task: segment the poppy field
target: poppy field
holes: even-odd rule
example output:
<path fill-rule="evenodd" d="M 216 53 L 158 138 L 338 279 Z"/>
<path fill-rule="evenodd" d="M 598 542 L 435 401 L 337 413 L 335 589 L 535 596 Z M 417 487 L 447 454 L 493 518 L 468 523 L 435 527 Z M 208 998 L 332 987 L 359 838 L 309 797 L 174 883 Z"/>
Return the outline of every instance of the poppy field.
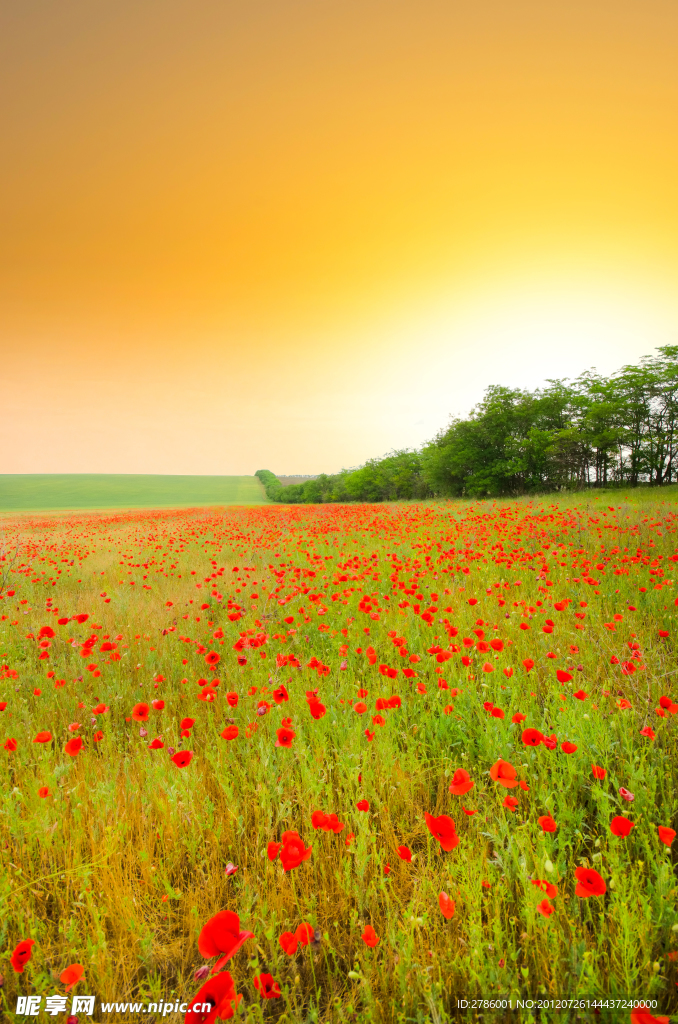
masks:
<path fill-rule="evenodd" d="M 539 1020 L 669 1020 L 678 992 L 677 822 L 678 818 L 678 510 L 673 489 L 497 501 L 164 510 L 10 518 L 0 520 L 0 1016 L 13 1020 L 20 995 L 95 995 L 93 1020 L 110 1021 L 382 1021 L 523 1020 L 517 1001 L 536 1000 Z"/>

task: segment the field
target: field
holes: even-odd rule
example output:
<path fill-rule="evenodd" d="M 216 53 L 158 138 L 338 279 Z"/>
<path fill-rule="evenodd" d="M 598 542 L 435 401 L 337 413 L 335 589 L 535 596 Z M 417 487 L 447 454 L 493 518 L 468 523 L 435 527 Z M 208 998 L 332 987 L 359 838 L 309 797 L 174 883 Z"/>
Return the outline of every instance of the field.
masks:
<path fill-rule="evenodd" d="M 678 944 L 677 640 L 678 516 L 674 495 L 642 491 L 531 500 L 356 506 L 263 507 L 8 517 L 0 523 L 0 742 L 2 785 L 0 824 L 0 1006 L 10 1021 L 21 995 L 65 995 L 66 985 L 84 971 L 67 996 L 95 995 L 94 1021 L 184 1020 L 180 1005 L 208 1002 L 213 1011 L 186 1011 L 190 1023 L 244 1016 L 248 1021 L 397 1022 L 536 1019 L 517 1008 L 519 1000 L 542 1000 L 538 1021 L 631 1021 L 631 1002 L 649 1001 L 657 1015 L 677 1010 Z M 139 1003 L 139 1009 L 104 1009 L 102 1002 Z M 461 1000 L 487 1000 L 487 1008 L 460 1009 Z M 557 1000 L 576 1000 L 579 1008 L 559 1010 Z"/>
<path fill-rule="evenodd" d="M 155 508 L 205 505 L 262 504 L 267 502 L 263 487 L 255 477 L 243 476 L 216 476 L 108 474 L 0 474 L 0 511 L 98 509 L 146 507 Z"/>

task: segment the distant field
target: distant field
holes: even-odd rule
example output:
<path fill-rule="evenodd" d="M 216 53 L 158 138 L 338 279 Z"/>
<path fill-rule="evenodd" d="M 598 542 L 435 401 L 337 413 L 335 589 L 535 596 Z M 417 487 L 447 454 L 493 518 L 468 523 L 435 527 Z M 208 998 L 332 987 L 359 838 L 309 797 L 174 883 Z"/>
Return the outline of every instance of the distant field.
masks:
<path fill-rule="evenodd" d="M 268 502 L 262 484 L 253 476 L 218 476 L 103 474 L 0 474 L 0 511 L 14 511 L 179 506 L 235 504 L 264 504 Z"/>

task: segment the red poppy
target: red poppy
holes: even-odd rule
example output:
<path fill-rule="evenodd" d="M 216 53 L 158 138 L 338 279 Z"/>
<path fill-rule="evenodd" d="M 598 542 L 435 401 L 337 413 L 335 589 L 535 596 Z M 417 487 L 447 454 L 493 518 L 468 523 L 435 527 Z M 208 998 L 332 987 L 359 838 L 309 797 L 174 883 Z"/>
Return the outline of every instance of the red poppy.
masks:
<path fill-rule="evenodd" d="M 603 895 L 606 891 L 606 883 L 598 872 L 591 868 L 578 867 L 575 871 L 575 877 L 578 879 L 575 891 L 575 895 L 586 898 L 592 896 Z"/>
<path fill-rule="evenodd" d="M 519 784 L 516 778 L 516 769 L 509 763 L 500 759 L 490 768 L 490 777 L 501 785 L 507 788 L 513 788 Z"/>
<path fill-rule="evenodd" d="M 303 923 L 298 926 L 295 935 L 300 945 L 307 946 L 314 938 L 315 934 L 315 930 L 311 924 L 307 923 Z"/>
<path fill-rule="evenodd" d="M 544 744 L 547 749 L 551 750 L 555 750 L 557 747 L 557 739 L 555 734 L 551 734 L 551 737 L 544 736 Z"/>
<path fill-rule="evenodd" d="M 526 715 L 519 712 L 517 712 L 513 715 L 511 720 L 513 724 L 520 724 L 526 719 Z"/>
<path fill-rule="evenodd" d="M 441 912 L 446 919 L 449 920 L 454 916 L 455 910 L 455 903 L 443 890 L 439 895 L 438 901 Z"/>
<path fill-rule="evenodd" d="M 428 813 L 425 813 L 425 820 L 430 832 L 440 843 L 442 849 L 448 852 L 456 848 L 459 842 L 459 838 L 456 832 L 455 822 L 448 816 L 444 815 L 435 817 Z"/>
<path fill-rule="evenodd" d="M 664 826 L 658 826 L 658 831 L 659 839 L 665 844 L 670 847 L 677 833 L 671 828 Z"/>
<path fill-rule="evenodd" d="M 649 738 L 650 740 L 654 740 L 656 735 L 650 726 L 646 726 L 640 730 L 640 735 Z"/>
<path fill-rule="evenodd" d="M 314 720 L 318 720 L 324 716 L 326 712 L 326 707 L 318 700 L 317 699 L 308 702 L 309 711 Z"/>
<path fill-rule="evenodd" d="M 226 740 L 231 740 L 237 738 L 239 734 L 239 727 L 233 724 L 226 727 L 221 733 L 221 737 Z"/>
<path fill-rule="evenodd" d="M 523 664 L 525 668 L 528 673 L 533 669 L 535 664 L 533 660 L 528 658 L 523 660 Z M 524 624 L 521 624 L 521 628 L 530 628 Z"/>
<path fill-rule="evenodd" d="M 515 812 L 519 802 L 517 798 L 507 795 L 503 802 L 503 806 L 512 812 Z"/>
<path fill-rule="evenodd" d="M 567 682 L 572 680 L 572 675 L 564 670 L 557 670 L 556 675 L 558 681 L 562 683 Z"/>
<path fill-rule="evenodd" d="M 531 884 L 537 887 L 546 894 L 547 897 L 552 898 L 556 897 L 558 892 L 556 885 L 545 880 L 533 879 Z"/>
<path fill-rule="evenodd" d="M 229 692 L 226 696 L 226 699 L 230 707 L 236 707 L 239 701 L 239 697 L 237 693 L 233 692 Z"/>
<path fill-rule="evenodd" d="M 94 742 L 99 742 L 103 739 L 104 735 L 102 731 L 100 730 L 99 730 L 93 734 L 92 738 Z"/>
<path fill-rule="evenodd" d="M 588 694 L 581 689 L 572 694 L 578 700 L 582 701 L 587 700 Z"/>
<path fill-rule="evenodd" d="M 98 703 L 96 707 L 92 709 L 92 714 L 97 715 L 102 714 L 109 710 L 109 707 L 102 703 Z M 164 702 L 153 702 L 154 708 L 156 703 L 160 703 L 164 706 Z"/>
<path fill-rule="evenodd" d="M 220 660 L 220 656 L 217 652 L 211 651 L 205 657 L 205 662 L 211 666 L 215 666 Z"/>
<path fill-rule="evenodd" d="M 468 771 L 461 769 L 456 769 L 449 788 L 449 792 L 455 795 L 463 795 L 472 789 L 475 784 L 471 779 Z"/>
<path fill-rule="evenodd" d="M 364 702 L 360 701 L 354 705 L 354 710 L 357 714 L 361 715 L 368 711 L 367 706 Z"/>
<path fill-rule="evenodd" d="M 165 701 L 158 699 L 151 701 L 152 708 L 157 711 L 163 710 L 165 706 Z"/>
<path fill-rule="evenodd" d="M 631 830 L 635 825 L 623 816 L 615 816 L 610 823 L 610 830 L 612 834 L 618 837 L 626 837 L 630 834 Z"/>
<path fill-rule="evenodd" d="M 306 849 L 303 842 L 296 831 L 285 831 L 282 836 L 281 863 L 285 872 L 292 870 L 311 857 L 312 847 Z"/>
<path fill-rule="evenodd" d="M 277 738 L 275 745 L 276 747 L 291 748 L 293 740 L 297 734 L 292 729 L 283 727 L 278 729 L 276 733 Z"/>
<path fill-rule="evenodd" d="M 76 621 L 81 625 L 89 619 L 89 614 L 83 613 L 72 617 L 72 621 Z"/>
<path fill-rule="evenodd" d="M 220 957 L 212 968 L 212 974 L 216 974 L 218 970 L 222 967 L 247 940 L 254 937 L 253 933 L 240 930 L 240 920 L 238 915 L 231 911 L 226 910 L 218 913 L 203 926 L 198 939 L 198 948 L 203 958 Z"/>
<path fill-rule="evenodd" d="M 461 806 L 462 810 L 466 815 L 471 816 L 475 815 L 477 813 L 477 809 L 470 810 L 465 808 L 462 804 Z"/>
<path fill-rule="evenodd" d="M 289 956 L 292 956 L 296 951 L 298 943 L 297 937 L 291 932 L 285 931 L 279 936 L 279 943 L 284 952 Z"/>
<path fill-rule="evenodd" d="M 52 734 L 48 731 L 42 731 L 37 733 L 33 741 L 35 743 L 49 743 L 52 739 Z"/>
<path fill-rule="evenodd" d="M 15 738 L 8 738 L 4 745 L 4 749 L 8 751 L 8 752 L 12 752 L 16 751 L 18 743 Z"/>
<path fill-rule="evenodd" d="M 528 728 L 522 732 L 522 742 L 527 746 L 536 747 L 543 743 L 544 737 L 540 731 L 534 728 Z"/>
<path fill-rule="evenodd" d="M 32 947 L 36 941 L 32 939 L 26 939 L 19 943 L 11 955 L 11 963 L 15 973 L 23 973 L 25 966 L 32 957 Z"/>
<path fill-rule="evenodd" d="M 149 745 L 149 749 L 155 750 L 164 748 L 164 743 L 159 738 L 155 738 Z"/>
<path fill-rule="evenodd" d="M 281 994 L 279 983 L 274 980 L 271 974 L 262 973 L 254 978 L 254 985 L 260 995 L 264 999 L 270 999 L 279 998 Z"/>
<path fill-rule="evenodd" d="M 49 788 L 45 786 L 40 788 L 38 791 L 38 796 L 41 798 L 46 798 L 49 794 Z"/>
<path fill-rule="evenodd" d="M 223 1020 L 233 1017 L 236 1009 L 243 996 L 236 994 L 233 979 L 228 971 L 223 971 L 210 978 L 192 999 L 185 1017 L 185 1024 L 214 1024 L 217 1018 Z M 199 1006 L 201 1010 L 194 1009 Z"/>
<path fill-rule="evenodd" d="M 636 796 L 624 787 L 620 787 L 619 792 L 620 796 L 627 802 L 633 802 Z"/>
<path fill-rule="evenodd" d="M 654 1017 L 645 1004 L 641 1004 L 630 1011 L 630 1024 L 670 1024 L 670 1018 L 667 1016 Z"/>
<path fill-rule="evenodd" d="M 150 709 L 148 704 L 144 703 L 139 703 L 134 706 L 131 715 L 132 719 L 142 722 L 147 721 Z"/>
<path fill-rule="evenodd" d="M 600 780 L 604 780 L 606 776 L 607 770 L 601 767 L 596 765 L 592 765 L 592 774 L 594 778 Z"/>
<path fill-rule="evenodd" d="M 551 904 L 548 899 L 543 899 L 536 907 L 537 911 L 545 917 L 547 918 L 554 912 L 555 908 Z"/>
<path fill-rule="evenodd" d="M 538 823 L 544 832 L 555 832 L 558 826 L 554 820 L 550 815 L 546 815 L 538 817 Z"/>
<path fill-rule="evenodd" d="M 566 741 L 561 744 L 561 749 L 564 753 L 569 754 L 574 753 L 578 749 L 576 745 L 568 741 Z"/>
<path fill-rule="evenodd" d="M 405 861 L 411 864 L 412 858 L 412 854 L 407 846 L 402 845 L 397 848 L 397 853 L 400 859 Z"/>
<path fill-rule="evenodd" d="M 76 756 L 83 747 L 83 741 L 81 737 L 74 737 L 65 743 L 64 752 L 70 756 Z"/>
<path fill-rule="evenodd" d="M 370 806 L 368 801 L 362 798 L 356 805 L 357 809 L 364 812 L 368 812 Z"/>
<path fill-rule="evenodd" d="M 268 843 L 267 850 L 267 854 L 269 861 L 274 862 L 277 858 L 280 850 L 282 846 L 282 843 L 273 841 Z"/>
<path fill-rule="evenodd" d="M 289 695 L 284 685 L 280 685 L 277 689 L 273 691 L 273 697 L 277 705 L 288 701 L 289 701 Z"/>
<path fill-rule="evenodd" d="M 82 977 L 84 973 L 84 969 L 82 965 L 78 964 L 73 964 L 66 968 L 61 974 L 59 979 L 66 987 L 65 991 L 68 992 Z"/>
<path fill-rule="evenodd" d="M 380 939 L 371 925 L 366 925 L 361 937 L 366 945 L 371 948 L 373 948 L 379 943 Z"/>
<path fill-rule="evenodd" d="M 192 752 L 183 750 L 185 751 L 179 751 L 172 756 L 171 759 L 177 767 L 182 768 L 189 764 L 193 756 Z"/>

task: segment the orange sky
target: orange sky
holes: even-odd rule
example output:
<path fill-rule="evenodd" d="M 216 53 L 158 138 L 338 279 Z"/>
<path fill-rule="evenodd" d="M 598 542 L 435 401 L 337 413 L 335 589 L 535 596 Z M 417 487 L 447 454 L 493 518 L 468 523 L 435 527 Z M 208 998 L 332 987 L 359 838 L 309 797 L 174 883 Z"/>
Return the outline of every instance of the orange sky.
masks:
<path fill-rule="evenodd" d="M 678 338 L 678 7 L 673 0 L 296 0 L 62 0 L 57 4 L 0 2 L 0 83 L 4 107 L 0 167 L 0 388 L 0 472 L 143 472 L 248 473 L 265 466 L 281 473 L 335 471 L 396 447 L 415 446 L 477 401 L 491 382 L 535 386 L 548 376 L 572 375 L 593 364 L 606 371 Z"/>

